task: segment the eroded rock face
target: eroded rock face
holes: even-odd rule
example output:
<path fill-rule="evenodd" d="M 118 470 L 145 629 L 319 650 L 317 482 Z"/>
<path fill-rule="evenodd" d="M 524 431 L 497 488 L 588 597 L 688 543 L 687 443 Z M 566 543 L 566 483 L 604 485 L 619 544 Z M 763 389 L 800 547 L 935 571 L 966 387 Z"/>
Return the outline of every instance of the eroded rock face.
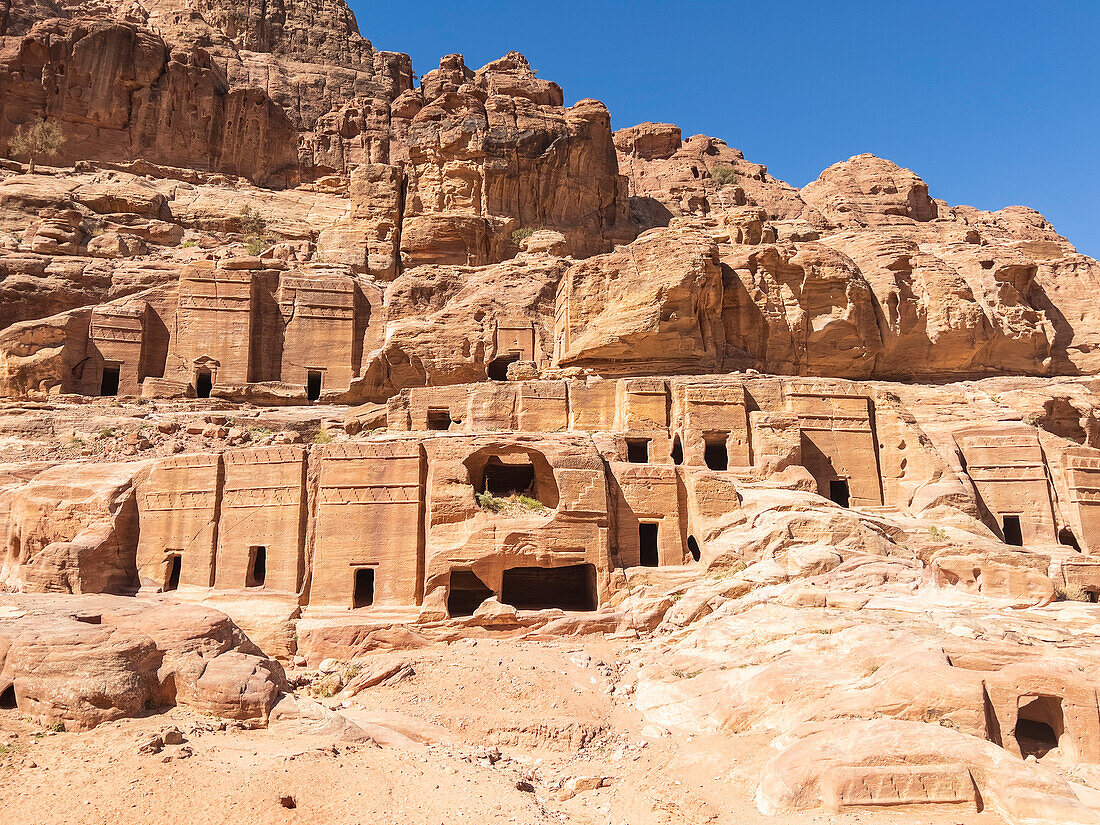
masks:
<path fill-rule="evenodd" d="M 0 93 L 4 101 L 0 116 L 0 137 L 7 138 L 13 128 L 37 111 L 65 126 L 66 140 L 57 159 L 66 163 L 91 159 L 115 162 L 141 158 L 159 163 L 219 170 L 264 182 L 287 179 L 296 173 L 296 131 L 283 110 L 257 89 L 232 89 L 205 51 L 174 51 L 154 32 L 134 24 L 99 20 L 53 20 L 39 23 L 21 40 L 10 41 L 0 54 Z"/>
<path fill-rule="evenodd" d="M 722 298 L 722 284 L 713 241 L 701 233 L 656 231 L 615 252 L 572 265 L 558 289 L 556 361 L 564 367 L 608 364 L 621 371 L 705 371 L 717 364 L 720 335 L 713 327 Z"/>
<path fill-rule="evenodd" d="M 408 126 L 409 176 L 401 254 L 406 264 L 431 263 L 479 265 L 501 260 L 515 250 L 514 231 L 548 229 L 564 234 L 569 252 L 582 257 L 608 248 L 611 240 L 632 234 L 625 219 L 608 111 L 598 101 L 584 100 L 567 109 L 562 107 L 562 90 L 554 83 L 538 79 L 523 56 L 514 52 L 471 73 L 456 54 L 443 59 L 439 69 L 425 75 L 422 86 L 423 104 Z"/>
<path fill-rule="evenodd" d="M 882 226 L 909 221 L 924 222 L 932 220 L 937 216 L 937 207 L 929 195 L 927 184 L 911 171 L 869 154 L 863 154 L 829 167 L 818 178 L 800 191 L 801 199 L 812 206 L 834 226 Z"/>

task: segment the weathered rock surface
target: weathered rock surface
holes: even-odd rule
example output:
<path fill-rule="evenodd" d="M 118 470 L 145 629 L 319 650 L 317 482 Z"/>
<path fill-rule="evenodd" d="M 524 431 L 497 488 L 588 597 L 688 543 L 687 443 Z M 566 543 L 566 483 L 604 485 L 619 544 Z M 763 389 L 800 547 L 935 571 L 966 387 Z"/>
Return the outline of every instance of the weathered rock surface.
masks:
<path fill-rule="evenodd" d="M 100 596 L 71 599 L 8 596 L 0 620 L 0 682 L 5 690 L 13 687 L 18 709 L 47 726 L 60 722 L 67 730 L 88 730 L 104 722 L 138 714 L 151 708 L 180 704 L 225 717 L 264 723 L 279 694 L 288 689 L 280 666 L 262 655 L 225 615 L 198 607 Z"/>

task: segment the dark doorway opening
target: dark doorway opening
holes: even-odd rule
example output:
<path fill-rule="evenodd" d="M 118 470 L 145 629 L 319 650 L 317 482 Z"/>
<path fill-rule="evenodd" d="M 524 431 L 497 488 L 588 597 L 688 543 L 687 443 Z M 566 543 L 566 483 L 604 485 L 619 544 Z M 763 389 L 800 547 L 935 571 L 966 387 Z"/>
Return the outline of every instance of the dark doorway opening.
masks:
<path fill-rule="evenodd" d="M 649 463 L 649 439 L 627 439 L 627 460 L 631 463 Z"/>
<path fill-rule="evenodd" d="M 14 685 L 8 685 L 0 694 L 0 709 L 17 709 L 17 699 L 14 687 Z"/>
<path fill-rule="evenodd" d="M 570 566 L 553 568 L 523 567 L 505 570 L 503 574 L 501 601 L 523 610 L 558 608 L 565 610 L 588 611 L 597 609 L 595 566 L 590 563 Z"/>
<path fill-rule="evenodd" d="M 452 420 L 448 409 L 431 408 L 427 410 L 426 421 L 428 430 L 445 431 L 449 430 Z"/>
<path fill-rule="evenodd" d="M 829 482 L 829 498 L 835 503 L 845 508 L 850 507 L 850 492 L 847 480 L 841 479 L 834 479 Z"/>
<path fill-rule="evenodd" d="M 516 464 L 505 464 L 496 456 L 491 456 L 485 466 L 484 473 L 484 491 L 496 496 L 506 497 L 515 494 L 531 495 L 534 488 L 535 476 L 534 466 L 528 461 Z"/>
<path fill-rule="evenodd" d="M 168 557 L 166 576 L 164 587 L 164 591 L 172 591 L 177 589 L 180 583 L 182 564 L 182 555 L 175 554 Z"/>
<path fill-rule="evenodd" d="M 263 587 L 266 579 L 266 547 L 262 546 L 255 546 L 250 549 L 250 556 L 249 573 L 247 578 L 246 587 Z"/>
<path fill-rule="evenodd" d="M 728 456 L 726 440 L 726 436 L 724 434 L 720 436 L 706 437 L 705 441 L 704 462 L 709 469 L 716 470 L 726 470 L 728 467 Z"/>
<path fill-rule="evenodd" d="M 307 400 L 311 401 L 315 401 L 319 399 L 321 395 L 322 383 L 322 372 L 319 370 L 309 370 L 307 373 L 306 392 Z"/>
<path fill-rule="evenodd" d="M 687 541 L 688 549 L 694 561 L 698 562 L 701 558 L 701 551 L 698 543 L 694 536 L 689 536 Z"/>
<path fill-rule="evenodd" d="M 491 380 L 498 381 L 506 381 L 508 366 L 520 360 L 520 353 L 510 353 L 510 354 L 499 356 L 491 361 L 488 367 L 488 375 Z"/>
<path fill-rule="evenodd" d="M 100 396 L 115 396 L 118 394 L 120 381 L 120 366 L 109 366 L 105 365 L 103 368 L 100 392 Z"/>
<path fill-rule="evenodd" d="M 487 598 L 491 598 L 494 594 L 475 573 L 469 570 L 452 570 L 449 577 L 448 612 L 450 616 L 470 616 Z"/>
<path fill-rule="evenodd" d="M 1052 696 L 1038 696 L 1027 704 L 1019 708 L 1017 714 L 1017 724 L 1013 732 L 1023 757 L 1034 755 L 1038 760 L 1059 746 L 1059 739 L 1064 731 L 1064 722 L 1060 698 Z"/>
<path fill-rule="evenodd" d="M 671 459 L 675 465 L 683 465 L 684 457 L 682 443 L 679 435 L 675 436 L 671 450 Z"/>
<path fill-rule="evenodd" d="M 353 608 L 366 607 L 372 605 L 374 600 L 375 572 L 374 568 L 359 568 L 355 570 L 354 579 Z"/>
<path fill-rule="evenodd" d="M 639 523 L 639 535 L 640 551 L 639 562 L 641 566 L 654 567 L 659 566 L 658 538 L 658 523 Z"/>
<path fill-rule="evenodd" d="M 1020 516 L 1013 516 L 1005 515 L 1002 521 L 1002 529 L 1005 543 L 1009 545 L 1019 546 L 1023 546 L 1022 530 Z"/>
<path fill-rule="evenodd" d="M 208 370 L 202 370 L 196 373 L 196 396 L 199 398 L 209 398 L 212 390 L 212 373 Z"/>
<path fill-rule="evenodd" d="M 1071 529 L 1064 527 L 1058 531 L 1058 540 L 1061 545 L 1073 548 L 1076 552 L 1081 553 L 1082 549 Z"/>

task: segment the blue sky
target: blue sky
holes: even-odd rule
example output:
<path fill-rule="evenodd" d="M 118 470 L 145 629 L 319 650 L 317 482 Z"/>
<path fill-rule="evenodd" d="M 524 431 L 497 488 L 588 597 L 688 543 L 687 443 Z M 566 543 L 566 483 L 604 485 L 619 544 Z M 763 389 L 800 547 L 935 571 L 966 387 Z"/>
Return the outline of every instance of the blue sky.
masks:
<path fill-rule="evenodd" d="M 362 32 L 377 48 L 410 53 L 418 74 L 436 67 L 440 56 L 458 51 L 474 69 L 514 48 L 524 53 L 541 76 L 563 86 L 567 103 L 591 96 L 608 104 L 615 129 L 648 120 L 677 123 L 686 135 L 703 133 L 722 138 L 780 178 L 801 187 L 830 164 L 867 150 L 913 169 L 929 183 L 933 196 L 990 210 L 1019 203 L 1038 209 L 1083 252 L 1100 258 L 1100 3 L 1094 1 L 909 2 L 682 2 L 566 0 L 550 3 L 460 2 L 374 3 L 350 0 Z"/>

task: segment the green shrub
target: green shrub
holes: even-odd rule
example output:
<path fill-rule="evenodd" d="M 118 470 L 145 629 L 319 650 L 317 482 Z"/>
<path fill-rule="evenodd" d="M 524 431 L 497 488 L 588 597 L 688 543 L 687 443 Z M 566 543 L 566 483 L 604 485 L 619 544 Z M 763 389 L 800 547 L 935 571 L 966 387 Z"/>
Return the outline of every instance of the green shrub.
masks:
<path fill-rule="evenodd" d="M 66 137 L 59 125 L 51 121 L 41 121 L 17 126 L 8 141 L 8 149 L 12 156 L 25 158 L 28 162 L 28 174 L 34 174 L 38 157 L 54 157 L 66 141 Z"/>
<path fill-rule="evenodd" d="M 245 244 L 249 255 L 259 256 L 269 244 L 269 240 L 265 236 L 267 229 L 266 219 L 249 205 L 247 204 L 242 207 L 239 217 L 241 231 L 245 238 Z"/>
<path fill-rule="evenodd" d="M 317 444 L 326 444 L 333 441 L 333 436 L 327 428 L 322 428 L 313 436 L 312 443 Z"/>
<path fill-rule="evenodd" d="M 712 168 L 710 172 L 712 180 L 719 186 L 725 186 L 736 182 L 739 176 L 735 167 L 729 164 L 717 164 Z"/>
<path fill-rule="evenodd" d="M 930 527 L 928 531 L 931 539 L 935 541 L 944 541 L 947 539 L 947 535 L 946 531 L 936 525 Z"/>
<path fill-rule="evenodd" d="M 193 239 L 189 239 L 182 242 L 181 247 L 187 249 L 192 248 L 196 246 L 196 241 Z"/>
<path fill-rule="evenodd" d="M 514 245 L 519 247 L 523 241 L 535 233 L 538 229 L 527 227 L 514 230 L 511 237 Z"/>
<path fill-rule="evenodd" d="M 512 513 L 517 514 L 525 512 L 540 512 L 548 509 L 542 502 L 530 496 L 516 493 L 506 497 L 499 497 L 487 492 L 475 494 L 478 506 L 482 509 L 495 513 Z"/>

